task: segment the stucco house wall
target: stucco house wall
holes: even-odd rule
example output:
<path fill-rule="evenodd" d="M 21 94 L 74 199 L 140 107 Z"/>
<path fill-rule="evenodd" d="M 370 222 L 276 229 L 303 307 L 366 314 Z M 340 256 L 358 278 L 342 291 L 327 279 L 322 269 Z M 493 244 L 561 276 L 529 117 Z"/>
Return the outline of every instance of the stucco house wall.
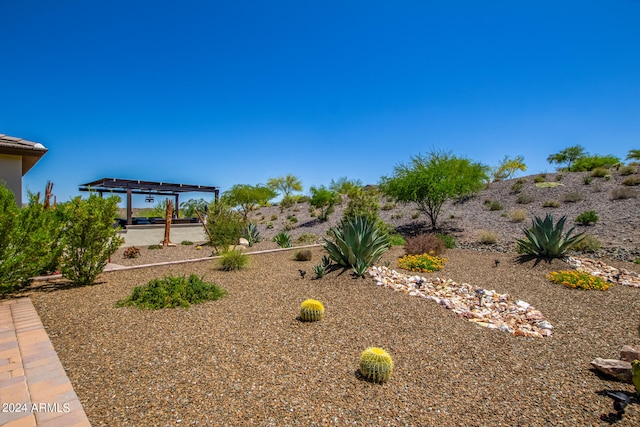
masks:
<path fill-rule="evenodd" d="M 48 150 L 42 144 L 25 140 L 21 138 L 0 134 L 0 183 L 4 184 L 14 194 L 17 206 L 22 206 L 22 178 L 40 159 Z"/>
<path fill-rule="evenodd" d="M 0 154 L 0 182 L 13 192 L 17 204 L 21 207 L 22 199 L 22 157 L 13 155 Z"/>

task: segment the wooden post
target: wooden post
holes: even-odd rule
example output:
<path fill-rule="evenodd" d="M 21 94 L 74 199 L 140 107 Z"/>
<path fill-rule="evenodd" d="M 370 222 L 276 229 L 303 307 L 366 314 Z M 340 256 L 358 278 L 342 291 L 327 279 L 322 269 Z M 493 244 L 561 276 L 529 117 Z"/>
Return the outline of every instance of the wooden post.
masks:
<path fill-rule="evenodd" d="M 53 183 L 51 181 L 47 181 L 45 192 L 45 194 L 43 204 L 44 209 L 47 210 L 51 207 L 50 205 L 50 201 L 52 194 Z"/>
<path fill-rule="evenodd" d="M 165 228 L 164 239 L 161 243 L 163 247 L 172 246 L 177 246 L 171 243 L 170 238 L 170 231 L 172 219 L 173 212 L 174 206 L 173 208 L 173 203 L 168 197 L 166 200 L 166 215 Z"/>
<path fill-rule="evenodd" d="M 205 231 L 209 238 L 209 241 L 212 242 L 212 237 L 201 215 L 197 209 L 195 209 L 195 212 L 197 216 Z"/>

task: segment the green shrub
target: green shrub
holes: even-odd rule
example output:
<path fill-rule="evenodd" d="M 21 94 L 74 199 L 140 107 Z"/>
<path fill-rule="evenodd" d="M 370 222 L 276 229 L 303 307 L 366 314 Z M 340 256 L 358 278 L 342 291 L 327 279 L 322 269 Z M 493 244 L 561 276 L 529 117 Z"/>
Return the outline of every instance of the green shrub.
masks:
<path fill-rule="evenodd" d="M 152 244 L 154 245 L 149 245 L 147 248 L 150 250 L 160 250 L 164 248 L 163 245 L 159 244 Z"/>
<path fill-rule="evenodd" d="M 214 284 L 203 281 L 203 279 L 192 273 L 188 278 L 184 277 L 180 277 L 166 276 L 162 279 L 153 279 L 143 286 L 135 287 L 129 297 L 116 303 L 118 307 L 129 306 L 135 306 L 142 309 L 156 309 L 182 307 L 187 308 L 192 304 L 196 304 L 210 300 L 217 300 L 227 295 L 226 291 Z"/>
<path fill-rule="evenodd" d="M 635 198 L 637 197 L 637 193 L 634 189 L 630 188 L 617 188 L 612 191 L 612 199 L 615 200 L 627 199 L 631 198 Z"/>
<path fill-rule="evenodd" d="M 296 252 L 293 258 L 297 261 L 310 261 L 312 258 L 312 253 L 310 250 L 306 249 L 307 250 L 301 250 Z"/>
<path fill-rule="evenodd" d="M 383 383 L 388 381 L 393 371 L 394 364 L 392 358 L 386 351 L 381 348 L 375 347 L 369 347 L 363 351 L 360 357 L 359 368 L 360 372 L 365 379 L 377 383 Z"/>
<path fill-rule="evenodd" d="M 273 222 L 269 221 L 268 223 L 267 221 L 266 228 L 267 229 L 273 229 L 274 225 Z"/>
<path fill-rule="evenodd" d="M 597 238 L 591 235 L 585 235 L 583 239 L 582 239 L 574 245 L 572 249 L 578 252 L 594 252 L 601 248 L 602 244 Z"/>
<path fill-rule="evenodd" d="M 276 214 L 272 214 L 270 218 L 270 221 L 276 221 L 278 219 L 278 215 Z"/>
<path fill-rule="evenodd" d="M 230 247 L 236 245 L 241 237 L 245 226 L 245 222 L 242 215 L 236 212 L 221 202 L 218 202 L 213 205 L 209 212 L 207 220 L 207 228 L 210 239 L 209 243 L 214 249 L 216 253 L 222 253 L 228 251 Z"/>
<path fill-rule="evenodd" d="M 389 244 L 390 247 L 397 246 L 403 246 L 406 242 L 403 236 L 397 233 L 390 233 L 386 236 L 388 236 L 388 240 Z"/>
<path fill-rule="evenodd" d="M 97 277 L 103 270 L 110 256 L 116 251 L 123 241 L 117 234 L 117 230 L 113 226 L 116 217 L 119 198 L 115 197 L 104 198 L 92 193 L 86 200 L 78 196 L 63 206 L 65 222 L 62 237 L 63 256 L 62 257 L 61 268 L 63 276 L 78 285 L 92 285 Z"/>
<path fill-rule="evenodd" d="M 636 258 L 634 261 L 635 264 L 640 264 L 640 258 Z"/>
<path fill-rule="evenodd" d="M 344 212 L 343 218 L 365 217 L 369 221 L 374 223 L 379 221 L 379 209 L 380 209 L 378 196 L 372 191 L 368 191 L 361 187 L 355 187 L 349 191 L 349 201 L 347 207 Z"/>
<path fill-rule="evenodd" d="M 535 215 L 530 229 L 523 229 L 526 239 L 517 239 L 519 253 L 529 254 L 541 257 L 552 258 L 556 258 L 564 256 L 565 252 L 573 247 L 584 237 L 584 233 L 580 233 L 574 236 L 571 236 L 574 230 L 574 226 L 563 236 L 564 225 L 566 221 L 566 216 L 561 217 L 556 224 L 552 214 L 546 214 L 544 220 Z"/>
<path fill-rule="evenodd" d="M 600 167 L 598 167 L 592 170 L 590 175 L 593 177 L 600 178 L 606 177 L 606 176 L 610 175 L 610 171 L 608 169 Z"/>
<path fill-rule="evenodd" d="M 320 210 L 317 216 L 319 220 L 326 221 L 329 215 L 333 212 L 335 203 L 338 203 L 338 194 L 334 191 L 329 190 L 323 186 L 318 187 L 311 187 L 310 190 L 311 194 L 310 205 Z"/>
<path fill-rule="evenodd" d="M 498 211 L 503 209 L 503 208 L 502 204 L 498 201 L 490 201 L 488 204 L 488 206 L 490 211 Z"/>
<path fill-rule="evenodd" d="M 535 201 L 535 197 L 533 195 L 525 194 L 521 194 L 517 197 L 516 202 L 518 204 L 529 204 Z"/>
<path fill-rule="evenodd" d="M 640 185 L 640 177 L 635 176 L 631 176 L 624 179 L 621 184 L 623 185 L 630 186 L 636 186 Z"/>
<path fill-rule="evenodd" d="M 407 238 L 404 248 L 406 254 L 415 255 L 425 254 L 440 255 L 446 251 L 447 247 L 442 239 L 431 233 L 425 233 L 427 234 L 422 234 L 412 237 Z"/>
<path fill-rule="evenodd" d="M 191 241 L 187 240 L 183 240 L 182 242 L 181 240 L 181 245 L 189 246 L 195 244 Z"/>
<path fill-rule="evenodd" d="M 226 271 L 233 271 L 240 270 L 247 265 L 249 260 L 248 256 L 238 249 L 234 249 L 226 251 L 222 254 L 219 263 L 221 270 Z"/>
<path fill-rule="evenodd" d="M 558 173 L 555 178 L 557 180 L 555 181 L 560 181 L 564 178 L 564 174 L 560 173 Z"/>
<path fill-rule="evenodd" d="M 353 219 L 343 219 L 338 227 L 332 227 L 328 233 L 333 239 L 333 241 L 325 240 L 324 246 L 332 260 L 346 268 L 351 267 L 356 275 L 363 277 L 368 267 L 379 260 L 382 255 L 389 249 L 389 242 L 388 235 L 380 230 L 376 225 L 359 216 Z"/>
<path fill-rule="evenodd" d="M 620 158 L 610 155 L 603 156 L 599 155 L 588 155 L 579 158 L 575 161 L 571 167 L 571 171 L 574 172 L 593 171 L 598 168 L 605 169 L 608 169 L 614 166 L 615 164 L 620 163 Z M 610 172 L 607 170 L 607 175 Z"/>
<path fill-rule="evenodd" d="M 593 179 L 593 177 L 589 176 L 585 176 L 583 179 L 584 186 L 585 185 L 590 185 Z"/>
<path fill-rule="evenodd" d="M 577 202 L 583 200 L 583 197 L 581 193 L 577 192 L 569 192 L 564 195 L 563 200 L 566 203 L 572 203 Z"/>
<path fill-rule="evenodd" d="M 597 222 L 599 218 L 595 211 L 591 210 L 592 211 L 587 211 L 583 212 L 576 217 L 575 222 L 581 225 L 585 225 L 585 226 L 597 223 Z"/>
<path fill-rule="evenodd" d="M 481 230 L 478 235 L 478 242 L 482 244 L 493 244 L 497 242 L 498 238 L 497 233 L 494 232 L 490 230 Z"/>
<path fill-rule="evenodd" d="M 509 213 L 509 217 L 512 222 L 521 222 L 525 220 L 526 219 L 527 211 L 523 209 L 514 209 Z"/>
<path fill-rule="evenodd" d="M 630 175 L 636 173 L 638 169 L 636 167 L 628 165 L 629 166 L 625 166 L 621 167 L 619 171 L 621 175 L 625 176 Z"/>
<path fill-rule="evenodd" d="M 519 179 L 515 181 L 515 182 L 511 187 L 511 192 L 517 194 L 521 192 L 524 186 L 524 183 L 527 182 L 523 179 Z"/>
<path fill-rule="evenodd" d="M 387 211 L 388 210 L 393 210 L 396 206 L 397 205 L 393 202 L 387 202 L 379 209 Z"/>
<path fill-rule="evenodd" d="M 248 241 L 249 247 L 253 246 L 256 243 L 260 241 L 260 234 L 257 226 L 254 222 L 250 222 L 243 228 L 243 237 Z"/>
<path fill-rule="evenodd" d="M 546 180 L 546 175 L 544 174 L 540 175 L 538 175 L 534 177 L 534 183 L 538 183 L 545 182 Z"/>
<path fill-rule="evenodd" d="M 445 245 L 446 249 L 452 249 L 456 248 L 457 245 L 454 237 L 451 236 L 446 234 L 436 234 L 436 238 L 437 237 L 442 240 Z"/>
<path fill-rule="evenodd" d="M 291 243 L 291 239 L 289 234 L 284 232 L 280 232 L 274 236 L 273 241 L 278 244 L 279 248 L 288 248 L 292 246 Z"/>
<path fill-rule="evenodd" d="M 418 211 L 414 212 L 411 216 L 412 220 L 413 218 L 414 220 L 419 218 L 420 217 L 420 213 L 421 212 Z"/>
<path fill-rule="evenodd" d="M 301 303 L 300 310 L 300 320 L 307 322 L 312 322 L 319 321 L 322 319 L 325 310 L 323 305 L 320 301 L 312 299 L 307 299 Z"/>
<path fill-rule="evenodd" d="M 0 294 L 11 291 L 28 284 L 31 277 L 52 272 L 58 269 L 62 252 L 62 248 L 59 241 L 62 228 L 63 220 L 60 210 L 56 211 L 44 208 L 37 195 L 29 194 L 29 204 L 20 210 L 16 204 L 13 193 L 0 184 Z"/>
<path fill-rule="evenodd" d="M 123 257 L 129 259 L 134 259 L 139 257 L 140 255 L 140 249 L 135 246 L 130 246 L 132 247 L 129 247 L 124 250 Z"/>
<path fill-rule="evenodd" d="M 556 208 L 560 207 L 560 202 L 559 202 L 556 200 L 548 200 L 543 203 L 543 207 L 547 207 Z"/>
<path fill-rule="evenodd" d="M 318 235 L 311 233 L 305 233 L 307 232 L 303 233 L 295 239 L 295 242 L 300 245 L 304 245 L 316 243 L 318 241 L 319 237 Z"/>

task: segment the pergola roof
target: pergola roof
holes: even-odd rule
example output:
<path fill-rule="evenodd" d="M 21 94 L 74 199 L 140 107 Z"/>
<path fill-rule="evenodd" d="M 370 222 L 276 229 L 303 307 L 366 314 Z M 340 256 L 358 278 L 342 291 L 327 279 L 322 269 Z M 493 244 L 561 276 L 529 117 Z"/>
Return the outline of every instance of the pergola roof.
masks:
<path fill-rule="evenodd" d="M 163 182 L 121 179 L 115 178 L 103 178 L 98 180 L 80 185 L 80 191 L 94 191 L 99 192 L 126 193 L 130 190 L 134 194 L 145 194 L 174 195 L 189 192 L 203 192 L 218 193 L 219 189 L 214 186 L 193 185 L 185 184 L 178 184 Z"/>
<path fill-rule="evenodd" d="M 106 193 L 126 193 L 127 215 L 127 225 L 132 224 L 132 194 L 161 195 L 175 197 L 175 212 L 177 213 L 179 204 L 178 201 L 179 194 L 190 192 L 203 192 L 214 193 L 216 202 L 218 201 L 219 189 L 214 186 L 193 185 L 162 182 L 108 178 L 103 178 L 95 181 L 80 185 L 79 191 L 94 191 L 101 194 Z"/>
<path fill-rule="evenodd" d="M 22 156 L 22 175 L 24 176 L 40 159 L 43 155 L 47 153 L 48 149 L 39 143 L 33 142 L 20 138 L 8 136 L 9 135 L 0 134 L 0 154 L 4 154 Z"/>

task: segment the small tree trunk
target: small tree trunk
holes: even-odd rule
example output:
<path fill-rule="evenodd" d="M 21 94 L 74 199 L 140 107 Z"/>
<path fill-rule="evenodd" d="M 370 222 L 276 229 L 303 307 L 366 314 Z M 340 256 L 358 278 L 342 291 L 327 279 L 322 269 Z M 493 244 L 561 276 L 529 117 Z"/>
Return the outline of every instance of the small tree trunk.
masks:
<path fill-rule="evenodd" d="M 170 231 L 172 219 L 173 211 L 174 210 L 173 203 L 170 199 L 166 198 L 166 215 L 165 228 L 164 239 L 162 242 L 163 247 L 172 246 L 176 246 L 175 244 L 171 243 L 170 238 Z"/>

